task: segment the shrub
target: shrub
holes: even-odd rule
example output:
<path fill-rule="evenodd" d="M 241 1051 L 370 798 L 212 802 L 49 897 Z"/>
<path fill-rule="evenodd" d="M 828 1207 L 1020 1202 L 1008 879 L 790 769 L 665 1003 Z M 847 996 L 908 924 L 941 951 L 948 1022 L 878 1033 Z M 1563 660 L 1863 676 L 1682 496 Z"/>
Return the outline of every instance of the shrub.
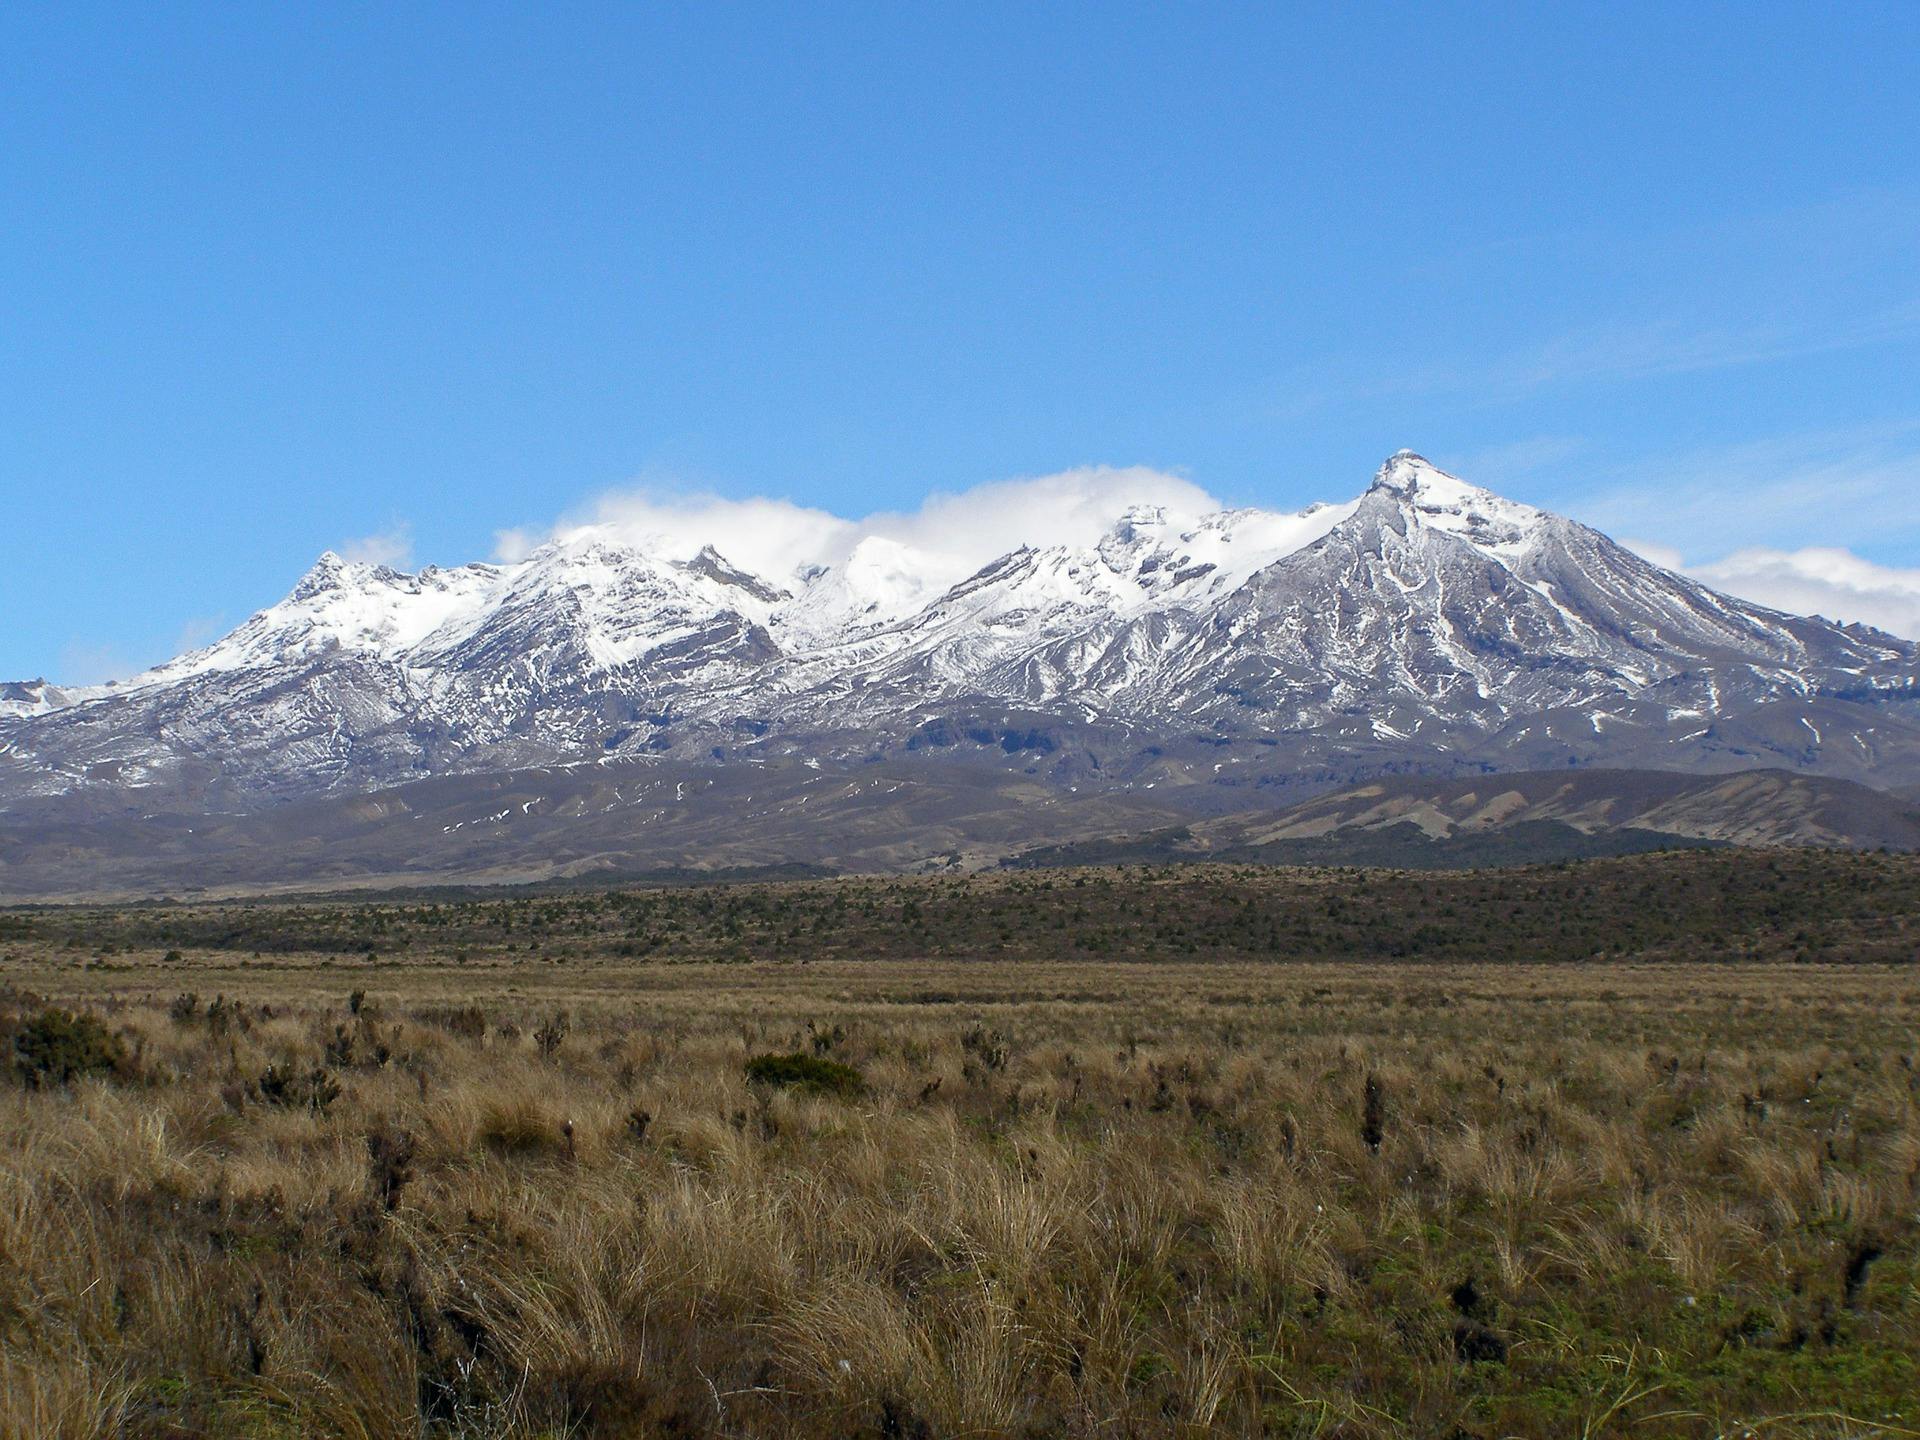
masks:
<path fill-rule="evenodd" d="M 413 1163 L 416 1152 L 416 1144 L 411 1134 L 406 1131 L 383 1127 L 372 1131 L 365 1137 L 369 1158 L 368 1182 L 384 1210 L 390 1212 L 397 1208 L 403 1189 L 414 1178 Z"/>
<path fill-rule="evenodd" d="M 1469 1364 L 1490 1363 L 1505 1364 L 1510 1349 L 1506 1340 L 1488 1326 L 1470 1319 L 1463 1319 L 1454 1326 L 1453 1339 L 1455 1353 L 1461 1361 Z"/>
<path fill-rule="evenodd" d="M 800 1052 L 785 1054 L 764 1053 L 750 1058 L 744 1068 L 749 1084 L 795 1089 L 805 1093 L 852 1098 L 864 1094 L 867 1088 L 864 1076 L 853 1066 Z"/>
<path fill-rule="evenodd" d="M 459 1038 L 478 1043 L 484 1039 L 488 1026 L 486 1012 L 477 1004 L 461 1007 L 454 1007 L 439 1013 L 435 1019 L 447 1032 Z"/>
<path fill-rule="evenodd" d="M 978 1058 L 988 1071 L 1004 1071 L 1012 1054 L 1010 1038 L 999 1031 L 977 1023 L 970 1026 L 960 1037 L 963 1051 Z"/>
<path fill-rule="evenodd" d="M 1368 1073 L 1364 1082 L 1362 1127 L 1361 1134 L 1363 1141 L 1371 1150 L 1378 1151 L 1384 1139 L 1386 1119 L 1386 1107 L 1384 1089 L 1377 1076 Z"/>
<path fill-rule="evenodd" d="M 551 1059 L 564 1042 L 571 1029 L 570 1017 L 564 1011 L 554 1014 L 546 1024 L 534 1030 L 533 1035 L 537 1049 L 543 1058 Z"/>
<path fill-rule="evenodd" d="M 304 1074 L 269 1064 L 256 1083 L 256 1091 L 264 1103 L 286 1108 L 304 1107 L 316 1114 L 324 1114 L 341 1092 L 341 1086 L 325 1069 L 316 1068 Z"/>
<path fill-rule="evenodd" d="M 14 1066 L 29 1086 L 64 1085 L 87 1074 L 109 1074 L 125 1062 L 125 1053 L 120 1041 L 94 1016 L 85 1012 L 77 1016 L 63 1009 L 49 1007 L 24 1023 L 14 1036 Z"/>
<path fill-rule="evenodd" d="M 244 1033 L 248 1026 L 236 1003 L 229 1000 L 221 993 L 207 1006 L 205 1017 L 210 1030 L 215 1037 L 224 1037 L 236 1024 Z"/>
<path fill-rule="evenodd" d="M 345 1026 L 336 1023 L 334 1037 L 325 1044 L 326 1063 L 336 1068 L 345 1068 L 355 1064 L 355 1035 Z"/>

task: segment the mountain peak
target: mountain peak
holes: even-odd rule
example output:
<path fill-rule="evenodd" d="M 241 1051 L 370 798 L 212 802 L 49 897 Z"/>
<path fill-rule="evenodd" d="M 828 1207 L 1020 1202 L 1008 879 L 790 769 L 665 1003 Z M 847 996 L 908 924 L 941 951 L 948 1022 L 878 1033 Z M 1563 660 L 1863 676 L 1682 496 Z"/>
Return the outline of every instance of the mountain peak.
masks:
<path fill-rule="evenodd" d="M 1409 449 L 1403 449 L 1394 453 L 1379 467 L 1369 488 L 1370 492 L 1387 492 L 1406 497 L 1438 498 L 1437 493 L 1486 493 L 1444 472 L 1424 457 Z"/>
<path fill-rule="evenodd" d="M 1450 533 L 1492 553 L 1526 544 L 1551 517 L 1548 513 L 1457 478 L 1412 451 L 1403 449 L 1388 459 L 1377 472 L 1365 498 L 1398 507 L 1399 511 L 1424 527 Z"/>
<path fill-rule="evenodd" d="M 293 601 L 304 600 L 341 587 L 353 566 L 334 550 L 328 549 L 323 552 L 301 578 L 287 598 Z"/>
<path fill-rule="evenodd" d="M 703 546 L 685 567 L 689 572 L 741 590 L 768 604 L 791 598 L 787 591 L 770 585 L 758 577 L 734 565 L 722 555 L 715 546 L 710 543 Z"/>

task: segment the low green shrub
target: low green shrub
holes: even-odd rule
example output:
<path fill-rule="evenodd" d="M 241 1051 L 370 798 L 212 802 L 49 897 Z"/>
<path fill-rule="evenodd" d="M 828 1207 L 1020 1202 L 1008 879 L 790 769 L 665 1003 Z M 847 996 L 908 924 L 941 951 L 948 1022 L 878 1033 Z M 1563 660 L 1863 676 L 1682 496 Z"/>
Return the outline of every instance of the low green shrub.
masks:
<path fill-rule="evenodd" d="M 126 1063 L 124 1047 L 96 1016 L 86 1013 L 76 1014 L 51 1006 L 21 1023 L 13 1038 L 13 1063 L 16 1071 L 30 1087 L 64 1085 L 89 1074 L 110 1074 Z"/>
<path fill-rule="evenodd" d="M 793 1089 L 812 1094 L 854 1098 L 866 1093 L 867 1086 L 863 1076 L 856 1067 L 801 1052 L 783 1054 L 766 1053 L 750 1057 L 745 1067 L 746 1077 L 750 1084 Z"/>

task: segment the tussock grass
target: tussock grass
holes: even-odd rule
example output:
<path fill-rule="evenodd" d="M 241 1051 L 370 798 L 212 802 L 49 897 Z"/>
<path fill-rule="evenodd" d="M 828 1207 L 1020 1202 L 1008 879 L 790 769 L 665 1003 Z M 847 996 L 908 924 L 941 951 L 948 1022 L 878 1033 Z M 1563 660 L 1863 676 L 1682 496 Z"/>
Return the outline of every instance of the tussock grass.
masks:
<path fill-rule="evenodd" d="M 522 963 L 486 972 L 422 946 L 407 966 L 336 970 L 326 952 L 214 956 L 105 969 L 44 940 L 17 941 L 0 1021 L 9 1036 L 50 1004 L 97 1018 L 118 1048 L 113 1070 L 0 1088 L 0 1434 L 24 1436 L 1154 1436 L 1913 1435 L 1920 1427 L 1920 972 L 1889 964 L 1410 965 L 880 959 L 792 964 Z M 847 1066 L 864 1084 L 829 1093 L 752 1078 L 765 1055 L 802 1070 Z M 268 1069 L 338 1089 L 323 1106 L 259 1081 Z"/>

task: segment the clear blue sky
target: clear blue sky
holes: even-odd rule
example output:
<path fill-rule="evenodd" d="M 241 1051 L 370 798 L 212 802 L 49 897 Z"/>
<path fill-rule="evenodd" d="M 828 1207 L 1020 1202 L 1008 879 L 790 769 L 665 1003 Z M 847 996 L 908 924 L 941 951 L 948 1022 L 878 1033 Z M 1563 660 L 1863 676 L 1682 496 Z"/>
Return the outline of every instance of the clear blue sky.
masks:
<path fill-rule="evenodd" d="M 536 526 L 626 483 L 786 496 L 853 515 L 984 481 L 1102 461 L 1176 469 L 1232 502 L 1289 505 L 1356 492 L 1385 453 L 1409 445 L 1477 480 L 1708 561 L 1736 546 L 1844 545 L 1884 567 L 1920 562 L 1920 5 L 873 6 L 53 5 L 0 9 L 0 678 L 94 679 L 152 661 L 280 596 L 322 547 L 404 527 L 419 562 L 485 558 L 503 526 Z"/>

